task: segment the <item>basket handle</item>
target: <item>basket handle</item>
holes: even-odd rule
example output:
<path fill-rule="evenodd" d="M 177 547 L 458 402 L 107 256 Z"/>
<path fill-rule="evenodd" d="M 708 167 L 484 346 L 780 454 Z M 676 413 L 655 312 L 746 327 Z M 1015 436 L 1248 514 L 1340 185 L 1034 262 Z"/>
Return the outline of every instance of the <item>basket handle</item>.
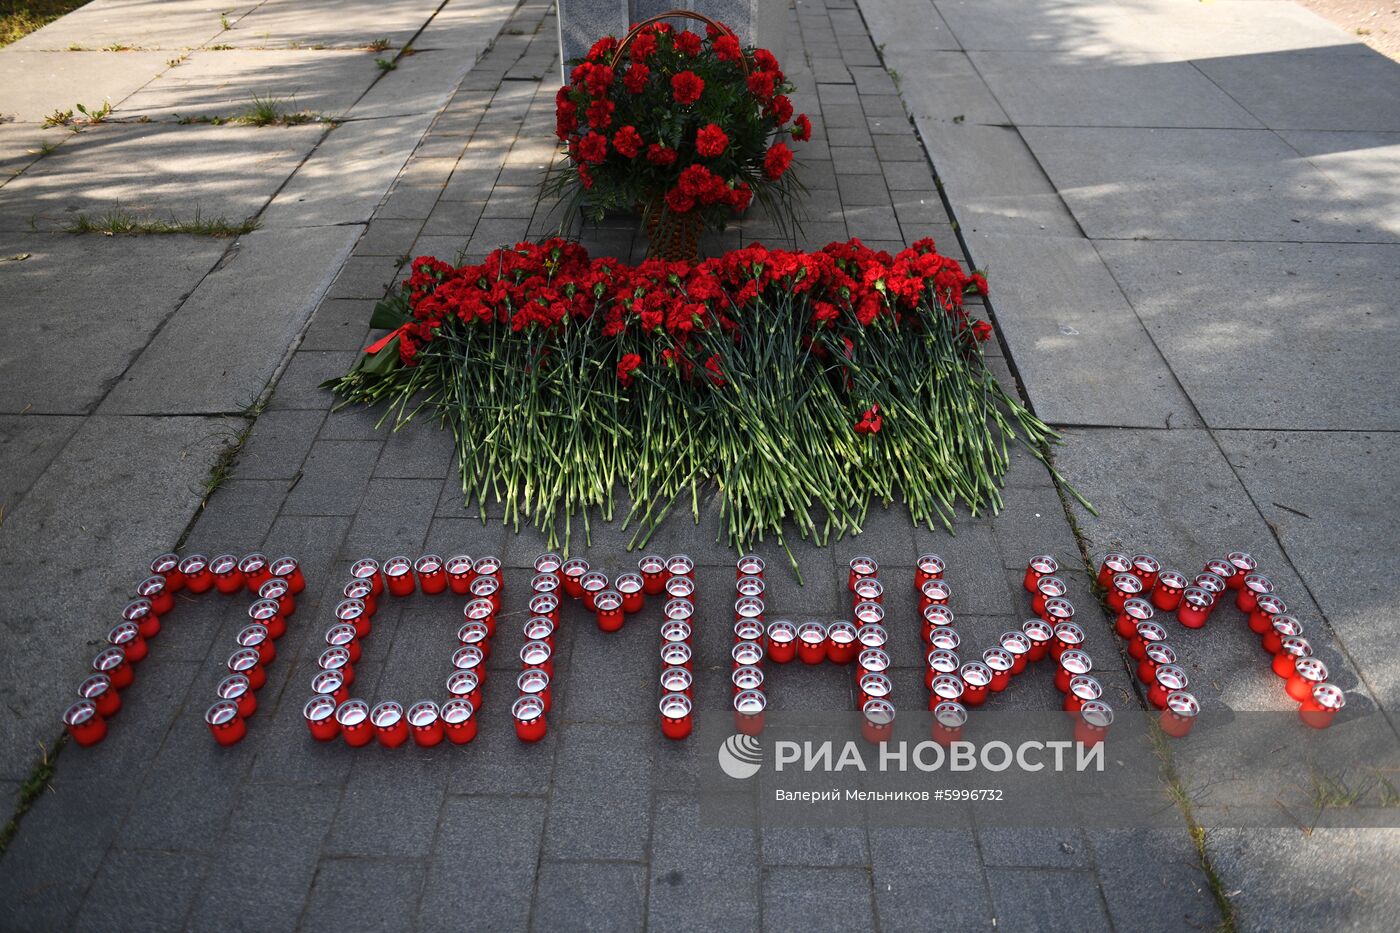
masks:
<path fill-rule="evenodd" d="M 686 18 L 700 22 L 737 40 L 737 36 L 729 27 L 698 12 L 680 9 L 674 9 L 668 12 L 652 16 L 632 26 L 616 50 L 611 65 L 615 68 L 625 53 L 627 48 L 638 34 L 646 27 L 670 18 Z M 739 63 L 746 78 L 749 74 L 747 57 L 741 54 Z"/>

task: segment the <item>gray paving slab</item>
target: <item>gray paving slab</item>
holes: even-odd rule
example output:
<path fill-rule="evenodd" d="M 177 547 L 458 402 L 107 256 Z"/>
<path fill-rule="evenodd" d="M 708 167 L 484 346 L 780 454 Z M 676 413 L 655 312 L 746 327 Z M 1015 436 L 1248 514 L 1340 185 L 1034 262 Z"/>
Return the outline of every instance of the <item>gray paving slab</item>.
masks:
<path fill-rule="evenodd" d="M 323 46 L 329 48 L 361 48 L 380 39 L 387 39 L 392 48 L 402 48 L 429 19 L 440 4 L 425 0 L 408 3 L 383 4 L 366 0 L 309 0 L 266 0 L 217 38 L 218 43 L 246 49 L 266 49 Z"/>
<path fill-rule="evenodd" d="M 478 49 L 484 37 L 495 36 L 518 5 L 507 0 L 490 0 L 486 2 L 464 2 L 453 0 L 442 7 L 426 25 L 413 45 L 420 50 L 447 50 Z M 557 30 L 557 21 L 551 18 L 551 22 Z"/>
<path fill-rule="evenodd" d="M 530 910 L 529 898 L 521 894 L 534 880 L 545 815 L 545 801 L 526 797 L 448 797 L 437 826 L 432 863 L 417 917 L 420 930 L 460 931 L 465 919 L 495 929 L 524 929 Z"/>
<path fill-rule="evenodd" d="M 911 50 L 924 51 L 962 48 L 930 0 L 907 2 L 900 0 L 868 0 L 859 5 L 869 27 L 871 39 L 879 49 L 887 55 L 893 51 Z"/>
<path fill-rule="evenodd" d="M 650 856 L 651 873 L 648 897 L 648 927 L 668 931 L 701 930 L 723 926 L 735 929 L 755 929 L 759 923 L 759 879 L 755 834 L 751 829 L 706 827 L 701 824 L 698 804 L 689 796 L 659 795 L 656 804 Z"/>
<path fill-rule="evenodd" d="M 114 917 L 122 917 L 122 924 L 133 929 L 169 929 L 183 924 L 204 866 L 202 857 L 185 853 L 135 851 L 116 849 L 109 853 L 97 875 L 76 919 L 74 930 L 103 931 L 110 929 Z M 151 897 L 148 892 L 156 887 L 166 893 L 160 897 Z"/>
<path fill-rule="evenodd" d="M 257 214 L 316 144 L 325 128 L 313 125 L 290 127 L 190 126 L 154 124 L 105 124 L 87 129 L 5 186 L 5 204 L 0 210 L 0 229 L 17 232 L 64 229 L 83 213 L 95 220 L 115 210 L 142 220 L 181 221 L 224 219 L 235 225 Z"/>
<path fill-rule="evenodd" d="M 13 233 L 0 235 L 0 255 L 29 254 L 25 260 L 5 263 L 0 278 L 0 318 L 11 337 L 0 352 L 0 409 L 8 413 L 79 414 L 91 411 L 124 373 L 154 334 L 214 265 L 227 246 L 221 241 L 183 237 L 116 239 Z M 105 328 L 92 328 L 93 301 L 100 300 Z"/>
<path fill-rule="evenodd" d="M 993 900 L 994 922 L 998 929 L 1060 929 L 1068 927 L 1088 931 L 1114 929 L 1102 903 L 1096 876 L 1090 871 L 1055 871 L 1047 869 L 1018 869 L 988 868 L 987 874 Z"/>
<path fill-rule="evenodd" d="M 307 112 L 330 118 L 341 118 L 382 73 L 375 63 L 375 54 L 361 50 L 198 50 L 117 104 L 116 115 L 123 119 L 146 117 L 161 121 L 197 117 L 233 118 L 251 109 L 255 98 L 274 101 L 287 113 Z"/>
<path fill-rule="evenodd" d="M 647 876 L 643 865 L 618 862 L 590 862 L 544 861 L 540 864 L 530 928 L 536 930 L 580 929 L 603 931 L 624 931 L 642 929 L 645 923 Z"/>
<path fill-rule="evenodd" d="M 1364 206 L 1377 225 L 1393 233 L 1400 233 L 1400 205 L 1397 201 L 1397 193 L 1400 189 L 1400 133 L 1341 132 L 1291 130 L 1278 133 L 1288 144 L 1303 155 L 1353 202 Z"/>
<path fill-rule="evenodd" d="M 71 131 L 62 127 L 51 127 L 46 129 L 37 124 L 7 123 L 0 126 L 0 188 L 15 176 L 44 156 L 48 150 L 59 146 L 73 138 Z"/>
<path fill-rule="evenodd" d="M 293 342 L 360 233 L 358 225 L 325 229 L 292 231 L 260 230 L 239 238 L 217 270 L 208 275 L 136 361 L 104 402 L 103 410 L 114 413 L 240 412 L 262 396 Z M 190 363 L 203 357 L 213 364 L 195 371 Z M 230 305 L 241 308 L 238 316 L 228 315 Z"/>
<path fill-rule="evenodd" d="M 94 0 L 16 42 L 10 48 L 15 51 L 28 50 L 66 51 L 75 46 L 85 49 L 106 49 L 115 45 L 133 49 L 153 49 L 180 51 L 214 41 L 224 30 L 221 17 L 233 22 L 257 6 L 256 0 L 222 3 L 205 0 Z"/>
<path fill-rule="evenodd" d="M 869 870 L 861 868 L 771 868 L 764 871 L 762 892 L 765 928 L 779 930 L 859 931 L 875 929 L 874 908 Z"/>
<path fill-rule="evenodd" d="M 472 47 L 422 51 L 397 59 L 395 68 L 382 74 L 381 78 L 355 106 L 349 115 L 354 119 L 371 119 L 420 113 L 437 113 L 443 109 L 456 91 L 462 79 L 474 65 L 478 57 L 495 34 L 495 30 L 483 27 L 477 35 L 477 45 Z"/>
<path fill-rule="evenodd" d="M 28 415 L 24 416 L 0 416 L 0 493 L 0 502 L 6 513 L 12 513 L 19 504 L 24 495 L 59 453 L 72 435 L 81 425 L 81 419 L 73 417 Z"/>
<path fill-rule="evenodd" d="M 1103 897 L 1110 917 L 1116 928 L 1130 927 L 1135 930 L 1168 932 L 1185 928 L 1200 929 L 1212 927 L 1220 922 L 1220 910 L 1214 899 L 1194 845 L 1183 828 L 1175 830 L 1101 830 L 1088 832 L 1097 862 Z"/>
<path fill-rule="evenodd" d="M 418 862 L 381 859 L 349 859 L 323 858 L 319 864 L 308 902 L 298 924 L 298 929 L 310 931 L 378 930 L 387 933 L 402 929 L 405 917 L 412 916 L 420 900 L 427 870 Z"/>
<path fill-rule="evenodd" d="M 974 265 L 987 271 L 998 324 L 1017 365 L 1018 373 L 1039 416 L 1051 422 L 1149 427 L 1188 426 L 1197 423 L 1193 408 L 1172 371 L 1092 243 L 1075 237 L 977 235 L 968 238 Z M 1067 360 L 1095 360 L 1092 366 L 1069 366 Z"/>
<path fill-rule="evenodd" d="M 1282 241 L 1395 242 L 1395 235 L 1373 224 L 1373 214 L 1344 196 L 1274 133 L 1246 130 L 1023 127 L 1020 132 L 1090 238 Z M 1084 151 L 1094 151 L 1094 160 L 1081 158 Z"/>
<path fill-rule="evenodd" d="M 1381 245 L 1157 243 L 1099 242 L 1098 249 L 1209 427 L 1327 428 L 1336 426 L 1341 412 L 1347 428 L 1392 430 L 1397 424 L 1389 362 L 1396 351 L 1394 292 L 1399 248 Z"/>
<path fill-rule="evenodd" d="M 961 124 L 1003 125 L 1010 122 L 1003 108 L 977 71 L 976 67 L 964 52 L 925 51 L 921 49 L 897 49 L 885 52 L 885 61 L 900 77 L 899 87 L 911 116 L 924 122 L 930 130 L 920 130 L 926 136 L 935 129 Z"/>
<path fill-rule="evenodd" d="M 976 842 L 970 831 L 879 827 L 869 829 L 872 880 L 880 929 L 899 931 L 928 929 L 945 926 L 960 929 L 989 928 L 992 915 L 984 871 L 976 854 Z M 946 862 L 934 872 L 924 866 L 933 853 L 947 854 Z"/>
<path fill-rule="evenodd" d="M 170 56 L 163 52 L 46 52 L 7 48 L 0 55 L 0 83 L 8 89 L 0 103 L 0 120 L 24 123 L 42 123 L 56 111 L 74 111 L 77 118 L 76 105 L 81 103 L 93 112 L 107 103 L 114 108 L 165 70 Z"/>

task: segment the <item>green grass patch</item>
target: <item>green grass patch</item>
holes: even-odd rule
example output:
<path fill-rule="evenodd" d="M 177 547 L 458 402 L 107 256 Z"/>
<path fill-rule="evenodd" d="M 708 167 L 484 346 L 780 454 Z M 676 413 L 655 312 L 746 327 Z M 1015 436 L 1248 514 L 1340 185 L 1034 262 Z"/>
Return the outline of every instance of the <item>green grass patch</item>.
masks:
<path fill-rule="evenodd" d="M 249 219 L 239 222 L 229 222 L 223 217 L 205 218 L 197 211 L 192 219 L 182 220 L 173 217 L 169 220 L 140 218 L 117 208 L 100 215 L 79 214 L 64 230 L 75 235 L 96 234 L 108 236 L 172 235 L 191 235 L 218 238 L 230 238 L 251 232 L 261 226 L 257 220 Z"/>
<path fill-rule="evenodd" d="M 10 44 L 68 13 L 86 4 L 89 0 L 0 0 L 0 47 Z"/>

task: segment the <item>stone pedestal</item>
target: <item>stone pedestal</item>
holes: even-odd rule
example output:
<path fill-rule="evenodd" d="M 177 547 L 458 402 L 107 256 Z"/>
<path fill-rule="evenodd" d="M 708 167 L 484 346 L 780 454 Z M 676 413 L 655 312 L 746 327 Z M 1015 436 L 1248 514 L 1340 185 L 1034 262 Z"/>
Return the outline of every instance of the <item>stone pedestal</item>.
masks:
<path fill-rule="evenodd" d="M 693 10 L 725 24 L 735 31 L 742 44 L 769 48 L 782 62 L 784 30 L 790 0 L 558 0 L 558 18 L 563 73 L 567 74 L 569 60 L 583 56 L 596 40 L 606 35 L 623 36 L 630 24 L 673 9 Z M 690 21 L 692 31 L 702 31 L 701 23 Z M 678 19 L 672 22 L 680 29 L 686 21 Z"/>

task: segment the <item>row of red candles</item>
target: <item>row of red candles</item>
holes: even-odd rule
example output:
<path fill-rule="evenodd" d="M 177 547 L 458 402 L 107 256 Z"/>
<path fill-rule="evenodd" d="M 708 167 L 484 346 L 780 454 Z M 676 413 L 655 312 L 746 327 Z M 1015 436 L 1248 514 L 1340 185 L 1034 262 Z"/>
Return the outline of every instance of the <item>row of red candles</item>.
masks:
<path fill-rule="evenodd" d="M 63 718 L 68 733 L 80 747 L 99 743 L 107 734 L 107 721 L 121 710 L 120 693 L 135 682 L 135 666 L 148 656 L 149 642 L 161 632 L 162 618 L 174 608 L 174 593 L 184 590 L 197 595 L 215 590 L 228 596 L 246 590 L 258 597 L 249 608 L 250 623 L 237 634 L 238 647 L 227 661 L 229 673 L 217 687 L 218 700 L 206 711 L 206 722 L 221 745 L 238 741 L 246 731 L 245 721 L 257 708 L 255 693 L 265 682 L 264 666 L 275 657 L 274 641 L 285 632 L 285 618 L 295 612 L 295 594 L 303 590 L 306 582 L 296 559 L 285 556 L 272 560 L 256 552 L 240 559 L 229 553 L 211 559 L 198 554 L 182 558 L 171 552 L 156 557 L 150 565 L 151 574 L 136 587 L 135 597 L 123 608 L 122 619 L 107 634 L 108 645 L 93 659 L 91 673 L 79 687 L 80 699 L 66 710 Z"/>

